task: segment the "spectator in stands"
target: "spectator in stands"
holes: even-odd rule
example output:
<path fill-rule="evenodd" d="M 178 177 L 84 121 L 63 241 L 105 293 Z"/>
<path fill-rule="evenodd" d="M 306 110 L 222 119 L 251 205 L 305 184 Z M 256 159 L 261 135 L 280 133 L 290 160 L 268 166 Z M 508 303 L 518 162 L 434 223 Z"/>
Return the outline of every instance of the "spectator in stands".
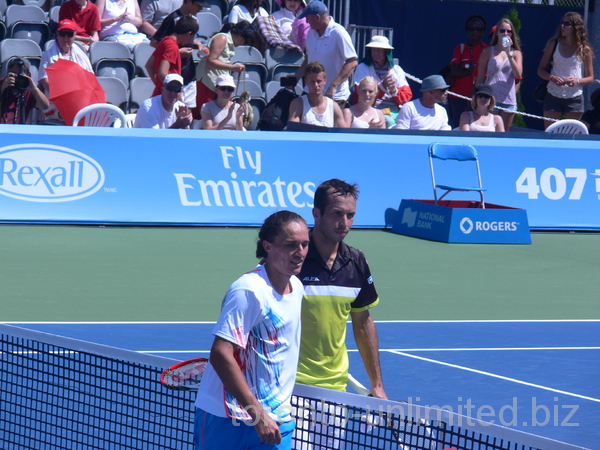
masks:
<path fill-rule="evenodd" d="M 192 40 L 192 41 L 180 47 L 179 51 L 182 66 L 181 70 L 181 74 L 184 80 L 183 101 L 188 107 L 193 108 L 196 106 L 196 77 L 195 73 L 196 69 L 192 52 L 196 49 L 202 50 L 206 49 L 199 40 Z M 169 14 L 163 21 L 151 40 L 151 45 L 156 48 L 160 41 L 165 37 L 173 34 L 177 20 L 186 15 L 191 15 L 195 17 L 197 13 L 201 11 L 208 4 L 202 0 L 184 0 L 183 6 Z"/>
<path fill-rule="evenodd" d="M 218 77 L 216 81 L 217 97 L 216 99 L 203 105 L 201 110 L 202 124 L 202 129 L 235 130 L 244 130 L 243 122 L 244 120 L 245 108 L 236 102 L 232 101 L 233 94 L 236 87 L 233 77 L 227 74 L 223 74 Z"/>
<path fill-rule="evenodd" d="M 386 119 L 387 128 L 393 126 L 396 118 L 401 106 L 412 99 L 412 92 L 407 82 L 404 72 L 400 66 L 394 64 L 392 52 L 393 48 L 390 44 L 388 38 L 384 36 L 376 35 L 371 40 L 366 46 L 368 50 L 363 60 L 358 66 L 354 75 L 354 93 L 352 103 L 356 103 L 358 94 L 357 90 L 358 84 L 364 77 L 369 76 L 374 78 L 378 82 L 377 96 L 375 104 L 375 108 L 383 111 Z"/>
<path fill-rule="evenodd" d="M 59 12 L 59 21 L 66 19 L 76 23 L 79 28 L 75 37 L 76 41 L 81 42 L 85 49 L 88 50 L 91 43 L 99 40 L 98 32 L 100 31 L 101 27 L 99 11 L 95 3 L 87 0 L 69 0 L 61 5 Z"/>
<path fill-rule="evenodd" d="M 177 74 L 169 74 L 165 77 L 162 89 L 162 94 L 145 100 L 137 112 L 133 128 L 190 128 L 193 119 L 189 110 L 180 100 L 183 84 L 183 78 Z"/>
<path fill-rule="evenodd" d="M 359 83 L 355 90 L 358 94 L 358 101 L 352 106 L 343 110 L 345 121 L 350 128 L 387 128 L 385 118 L 382 111 L 373 107 L 377 97 L 378 87 L 377 81 L 372 76 L 365 76 Z"/>
<path fill-rule="evenodd" d="M 258 16 L 267 17 L 268 15 L 267 11 L 261 6 L 263 0 L 237 0 L 228 17 L 228 23 L 237 23 L 243 20 L 252 23 Z"/>
<path fill-rule="evenodd" d="M 508 110 L 499 113 L 503 120 L 505 130 L 509 131 L 512 124 L 517 107 L 516 88 L 516 81 L 522 77 L 523 69 L 523 63 L 519 40 L 512 22 L 506 18 L 502 18 L 498 23 L 492 39 L 491 46 L 483 50 L 478 68 L 477 85 L 485 83 L 492 86 L 498 106 Z"/>
<path fill-rule="evenodd" d="M 313 61 L 307 65 L 304 74 L 304 84 L 308 90 L 308 94 L 294 99 L 291 103 L 288 122 L 298 122 L 326 127 L 346 127 L 347 125 L 341 109 L 339 105 L 329 97 L 324 95 L 324 91 L 326 84 L 326 68 L 318 61 Z"/>
<path fill-rule="evenodd" d="M 448 86 L 441 75 L 432 75 L 423 79 L 421 89 L 422 97 L 407 103 L 402 107 L 397 117 L 396 123 L 392 128 L 396 129 L 411 130 L 450 130 L 447 113 L 444 107 L 439 105 L 447 103 L 447 95 Z"/>
<path fill-rule="evenodd" d="M 470 103 L 471 110 L 462 113 L 460 119 L 460 130 L 465 131 L 475 131 L 504 132 L 504 125 L 501 117 L 492 113 L 496 103 L 491 86 L 483 84 L 475 87 L 472 99 Z"/>
<path fill-rule="evenodd" d="M 193 110 L 195 120 L 199 119 L 201 108 L 203 104 L 216 98 L 216 91 L 215 83 L 218 76 L 232 72 L 239 73 L 245 70 L 244 64 L 240 63 L 231 64 L 231 59 L 235 54 L 235 47 L 252 43 L 255 38 L 255 32 L 254 28 L 250 22 L 244 20 L 234 24 L 228 24 L 223 27 L 220 32 L 213 36 L 208 43 L 209 55 L 201 59 L 197 66 L 196 71 L 197 89 L 196 106 Z"/>
<path fill-rule="evenodd" d="M 276 0 L 276 3 L 280 6 L 279 10 L 273 13 L 273 17 L 278 25 L 282 35 L 289 39 L 304 50 L 305 46 L 306 35 L 310 28 L 305 19 L 299 19 L 298 17 L 306 7 L 306 3 L 305 0 Z"/>
<path fill-rule="evenodd" d="M 358 64 L 357 55 L 349 35 L 343 27 L 335 22 L 329 14 L 326 5 L 319 0 L 312 0 L 300 15 L 300 19 L 305 18 L 312 29 L 307 33 L 306 44 L 306 57 L 296 73 L 297 80 L 303 75 L 308 63 L 319 60 L 325 67 L 330 80 L 325 87 L 325 95 L 337 101 L 342 107 L 346 106 L 350 93 L 348 80 Z"/>
<path fill-rule="evenodd" d="M 481 54 L 485 48 L 490 46 L 482 41 L 487 25 L 486 20 L 481 15 L 472 15 L 466 19 L 465 28 L 470 39 L 467 42 L 457 45 L 454 50 L 452 58 L 450 62 L 450 73 L 446 80 L 450 87 L 450 91 L 467 97 L 471 97 L 477 76 L 477 67 Z M 454 128 L 458 126 L 462 113 L 467 110 L 470 101 L 450 95 L 448 99 L 450 124 Z"/>
<path fill-rule="evenodd" d="M 142 24 L 142 18 L 138 1 L 136 0 L 97 0 L 96 4 L 99 10 L 102 29 L 100 30 L 99 37 L 103 40 L 120 42 L 131 49 L 138 43 L 148 40 L 144 33 L 140 33 L 138 29 Z"/>
<path fill-rule="evenodd" d="M 583 19 L 578 13 L 568 12 L 561 20 L 554 37 L 548 41 L 538 68 L 538 75 L 545 80 L 549 80 L 543 108 L 545 117 L 556 119 L 581 119 L 584 110 L 583 91 L 582 86 L 592 84 L 594 80 L 594 73 L 592 61 L 593 54 Z M 550 72 L 547 71 L 547 66 L 552 60 L 552 67 Z M 545 120 L 545 129 L 553 122 Z"/>
<path fill-rule="evenodd" d="M 152 38 L 162 24 L 164 20 L 168 15 L 182 6 L 182 0 L 141 0 L 140 9 L 142 20 L 142 25 L 139 27 L 141 32 L 145 33 L 148 37 Z"/>
<path fill-rule="evenodd" d="M 30 71 L 30 63 L 26 58 L 12 57 L 6 63 L 7 72 L 6 77 L 0 80 L 0 124 L 27 124 L 32 123 L 32 116 L 31 112 L 36 108 L 41 110 L 45 110 L 49 108 L 50 104 L 47 98 L 32 79 Z"/>
<path fill-rule="evenodd" d="M 49 92 L 47 76 L 45 69 L 59 59 L 68 59 L 78 64 L 89 72 L 93 72 L 92 66 L 88 57 L 84 50 L 74 44 L 76 33 L 79 27 L 73 21 L 65 19 L 59 22 L 57 29 L 56 38 L 53 46 L 48 50 L 43 53 L 40 65 L 38 76 L 39 81 L 43 86 L 45 91 Z"/>
<path fill-rule="evenodd" d="M 590 134 L 600 134 L 600 88 L 597 88 L 592 94 L 590 99 L 592 108 L 584 113 L 581 120 L 587 127 Z"/>
<path fill-rule="evenodd" d="M 150 78 L 155 82 L 155 87 L 152 96 L 160 95 L 164 78 L 170 73 L 182 74 L 182 60 L 180 54 L 180 48 L 193 42 L 194 37 L 198 31 L 199 27 L 196 17 L 191 15 L 185 15 L 178 20 L 175 24 L 173 34 L 166 36 L 161 40 L 153 54 L 151 55 L 146 64 L 146 69 Z"/>

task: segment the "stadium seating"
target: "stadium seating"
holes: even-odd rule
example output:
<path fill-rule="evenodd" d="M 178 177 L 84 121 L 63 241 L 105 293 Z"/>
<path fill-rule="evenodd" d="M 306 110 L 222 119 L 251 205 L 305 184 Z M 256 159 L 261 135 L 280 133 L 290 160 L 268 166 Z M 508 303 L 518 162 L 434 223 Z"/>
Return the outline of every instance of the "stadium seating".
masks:
<path fill-rule="evenodd" d="M 265 97 L 265 94 L 261 86 L 257 82 L 250 80 L 242 80 L 237 84 L 236 95 L 239 96 L 243 91 L 248 91 L 253 99 L 254 98 Z"/>
<path fill-rule="evenodd" d="M 91 64 L 96 75 L 104 77 L 116 77 L 121 79 L 127 87 L 130 81 L 135 75 L 136 67 L 129 49 L 124 45 L 118 42 L 98 41 L 90 44 L 89 55 Z"/>
<path fill-rule="evenodd" d="M 132 79 L 129 86 L 130 97 L 129 102 L 129 112 L 133 112 L 137 110 L 145 100 L 151 97 L 155 86 L 153 81 L 147 77 L 137 77 Z"/>
<path fill-rule="evenodd" d="M 0 60 L 3 64 L 13 56 L 20 56 L 26 58 L 30 61 L 32 68 L 39 69 L 42 53 L 40 46 L 34 41 L 27 39 L 14 39 L 8 38 L 0 41 Z"/>
<path fill-rule="evenodd" d="M 222 19 L 213 13 L 205 11 L 200 11 L 196 16 L 198 20 L 199 28 L 198 34 L 201 39 L 206 41 L 209 39 L 222 28 Z"/>
<path fill-rule="evenodd" d="M 125 112 L 129 112 L 129 102 L 130 94 L 129 96 L 128 86 L 125 85 L 121 79 L 114 77 L 105 77 L 99 76 L 96 78 L 106 93 L 106 102 L 119 107 Z"/>
<path fill-rule="evenodd" d="M 265 94 L 265 99 L 267 103 L 278 93 L 281 88 L 282 90 L 281 84 L 280 86 L 280 81 L 270 81 L 266 83 Z M 295 91 L 297 95 L 302 95 L 303 90 L 301 84 L 296 84 Z"/>
<path fill-rule="evenodd" d="M 149 76 L 145 66 L 148 60 L 155 50 L 155 48 L 151 46 L 149 42 L 144 41 L 135 45 L 132 51 L 133 55 L 133 59 L 136 67 L 136 75 L 148 77 Z"/>
<path fill-rule="evenodd" d="M 252 122 L 246 130 L 256 130 L 257 128 L 260 117 L 266 106 L 266 102 L 263 98 L 257 97 L 259 98 L 251 98 L 250 102 L 253 112 L 253 118 Z"/>
<path fill-rule="evenodd" d="M 50 28 L 46 18 L 46 14 L 39 6 L 33 5 L 22 5 L 12 4 L 5 10 L 6 37 L 10 38 L 25 39 L 29 39 L 35 41 L 41 48 L 50 36 Z"/>

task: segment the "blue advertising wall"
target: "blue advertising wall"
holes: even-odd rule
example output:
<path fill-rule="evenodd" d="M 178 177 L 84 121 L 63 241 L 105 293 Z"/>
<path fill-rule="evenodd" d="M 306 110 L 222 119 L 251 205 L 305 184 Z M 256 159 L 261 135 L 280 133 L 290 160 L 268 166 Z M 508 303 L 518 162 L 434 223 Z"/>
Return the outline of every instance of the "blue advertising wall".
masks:
<path fill-rule="evenodd" d="M 390 133 L 238 132 L 190 130 L 144 130 L 0 125 L 0 222 L 214 225 L 255 226 L 275 210 L 290 209 L 302 214 L 311 223 L 312 196 L 319 182 L 334 177 L 358 183 L 361 191 L 355 227 L 385 227 L 385 209 L 397 209 L 402 199 L 432 199 L 432 192 L 427 147 L 432 142 L 466 142 L 478 148 L 487 202 L 526 209 L 531 228 L 600 229 L 600 141 L 592 138 L 582 139 L 549 138 L 544 133 L 512 133 L 502 137 L 452 132 L 435 135 Z"/>

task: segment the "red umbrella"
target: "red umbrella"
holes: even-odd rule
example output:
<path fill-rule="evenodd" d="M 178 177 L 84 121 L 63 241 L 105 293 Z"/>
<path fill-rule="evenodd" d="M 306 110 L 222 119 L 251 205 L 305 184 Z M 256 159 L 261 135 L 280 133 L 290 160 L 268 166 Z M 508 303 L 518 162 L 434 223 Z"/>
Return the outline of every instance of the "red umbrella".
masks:
<path fill-rule="evenodd" d="M 96 103 L 106 103 L 106 94 L 104 90 L 97 80 L 95 74 L 86 70 L 78 64 L 72 61 L 64 59 L 60 59 L 46 69 L 50 93 L 49 99 L 55 104 L 65 121 L 67 125 L 72 125 L 73 120 L 77 112 L 86 106 Z"/>

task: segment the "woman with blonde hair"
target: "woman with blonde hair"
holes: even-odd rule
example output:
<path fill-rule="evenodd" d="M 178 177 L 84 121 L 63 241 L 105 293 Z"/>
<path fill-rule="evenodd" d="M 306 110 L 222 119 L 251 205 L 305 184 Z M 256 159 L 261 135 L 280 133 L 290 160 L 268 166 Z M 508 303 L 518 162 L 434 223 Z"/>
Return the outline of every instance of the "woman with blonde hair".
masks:
<path fill-rule="evenodd" d="M 377 98 L 378 88 L 378 83 L 372 76 L 365 76 L 360 82 L 357 87 L 358 95 L 358 99 L 357 103 L 343 110 L 344 118 L 347 125 L 351 128 L 386 128 L 386 122 L 382 111 L 373 107 Z"/>
<path fill-rule="evenodd" d="M 506 18 L 502 18 L 498 23 L 492 37 L 491 46 L 483 50 L 480 59 L 476 85 L 487 84 L 491 86 L 498 106 L 509 111 L 500 111 L 505 130 L 510 130 L 517 109 L 516 86 L 516 81 L 521 79 L 523 71 L 523 60 L 519 40 L 512 22 Z"/>
<path fill-rule="evenodd" d="M 547 93 L 544 99 L 544 117 L 555 119 L 581 119 L 584 109 L 583 93 L 582 86 L 592 84 L 594 80 L 594 74 L 592 61 L 593 54 L 582 17 L 578 13 L 568 12 L 563 16 L 554 36 L 548 41 L 538 68 L 538 74 L 543 80 L 548 80 Z M 550 125 L 553 121 L 545 120 L 545 128 Z M 552 67 L 548 71 L 550 63 Z"/>
<path fill-rule="evenodd" d="M 471 103 L 472 110 L 463 112 L 460 118 L 460 130 L 464 131 L 505 132 L 504 125 L 502 118 L 498 115 L 492 114 L 492 111 L 496 104 L 492 87 L 486 84 L 482 84 L 475 87 Z"/>

